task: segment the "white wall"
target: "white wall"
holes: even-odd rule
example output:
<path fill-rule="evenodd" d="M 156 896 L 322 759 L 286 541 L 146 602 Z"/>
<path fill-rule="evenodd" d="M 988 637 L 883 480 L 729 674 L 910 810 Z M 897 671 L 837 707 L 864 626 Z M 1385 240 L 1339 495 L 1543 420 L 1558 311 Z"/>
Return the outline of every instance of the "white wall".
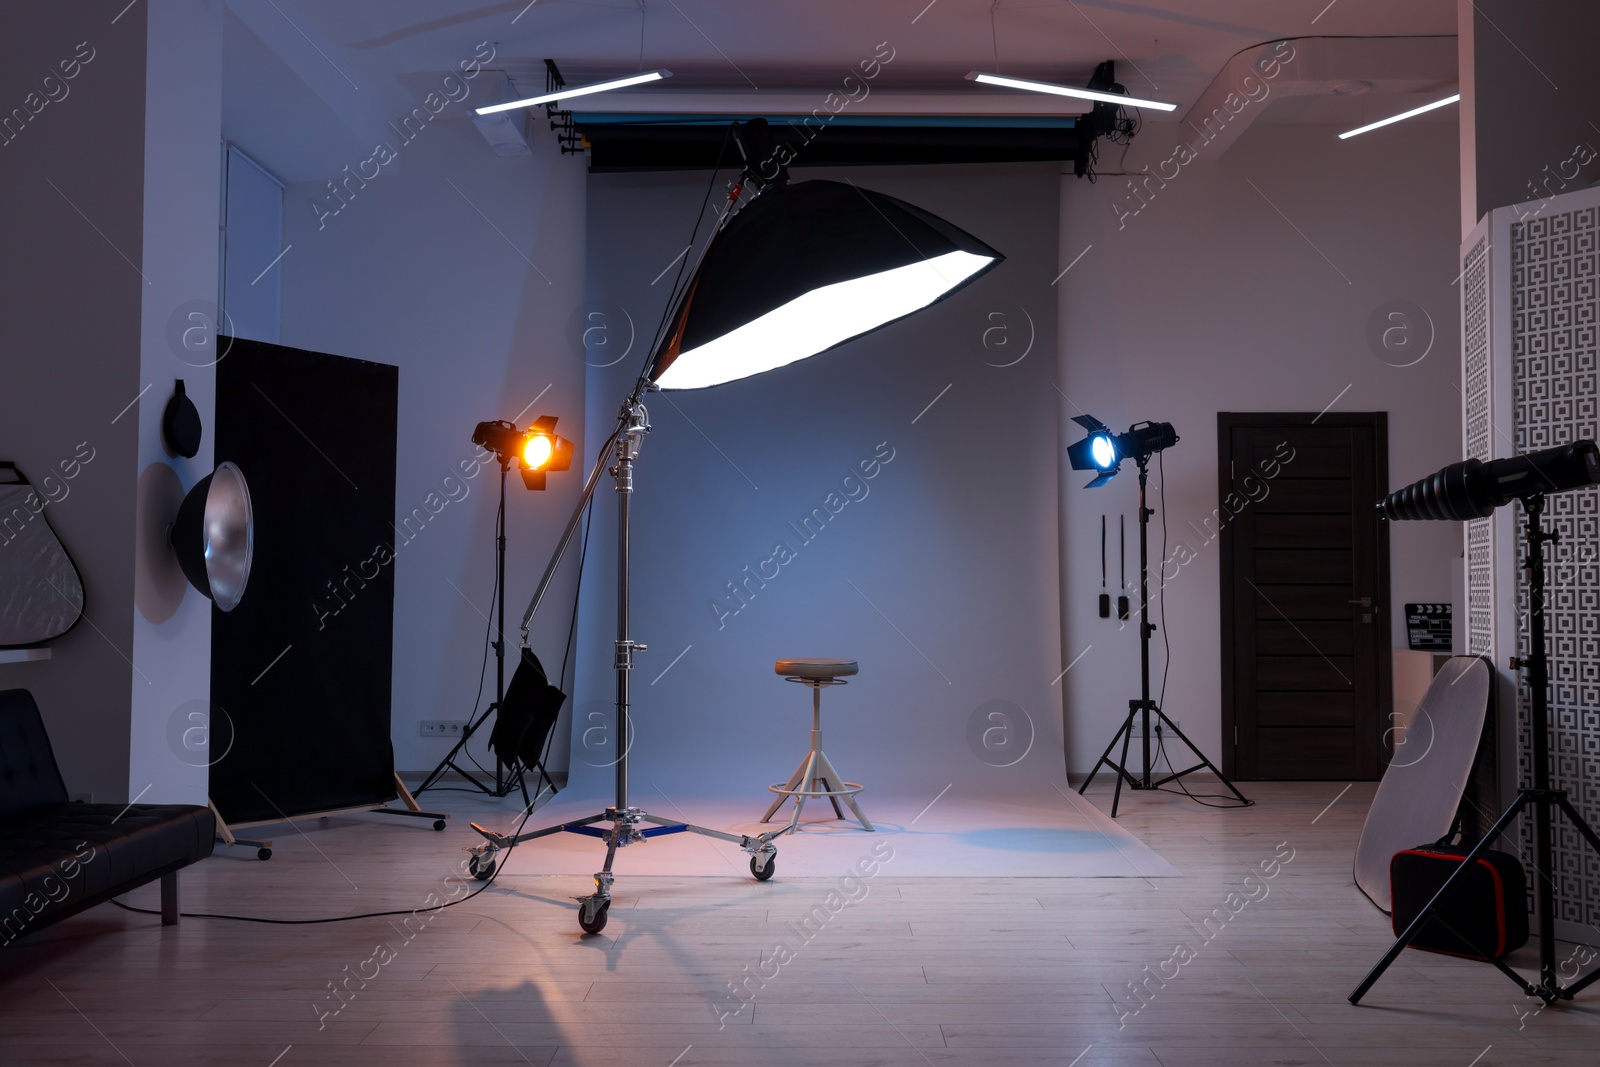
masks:
<path fill-rule="evenodd" d="M 1174 541 L 1186 537 L 1198 555 L 1166 588 L 1172 664 L 1165 709 L 1215 760 L 1221 756 L 1218 550 L 1185 527 L 1217 507 L 1216 415 L 1220 411 L 1388 411 L 1391 489 L 1406 484 L 1461 456 L 1457 290 L 1457 132 L 1451 124 L 1415 123 L 1340 142 L 1333 128 L 1256 123 L 1218 162 L 1191 162 L 1163 185 L 1154 179 L 1137 214 L 1118 215 L 1139 206 L 1123 177 L 1105 176 L 1096 184 L 1062 178 L 1061 268 L 1092 246 L 1060 283 L 1063 446 L 1082 435 L 1066 418 L 1085 410 L 1119 429 L 1144 418 L 1172 422 L 1183 440 L 1165 454 L 1167 519 Z M 1138 687 L 1138 631 L 1097 618 L 1099 515 L 1111 513 L 1114 585 L 1116 513 L 1127 514 L 1132 548 L 1137 484 L 1130 472 L 1091 492 L 1082 473 L 1062 470 L 1065 656 L 1093 648 L 1066 678 L 1069 766 L 1087 772 L 1116 729 Z M 1462 544 L 1457 524 L 1396 525 L 1391 534 L 1393 638 L 1404 642 L 1403 602 L 1450 600 L 1450 567 Z M 1380 359 L 1366 340 L 1370 317 L 1389 300 L 1411 300 L 1433 321 L 1434 345 L 1420 363 L 1402 368 Z M 1127 156 L 1130 172 L 1166 159 L 1187 128 L 1150 123 Z M 1158 634 L 1153 669 L 1160 678 L 1161 646 Z"/>
<path fill-rule="evenodd" d="M 128 797 L 130 687 L 132 678 L 134 492 L 139 429 L 136 414 L 120 415 L 141 390 L 139 328 L 145 282 L 139 274 L 144 227 L 145 11 L 141 8 L 116 23 L 76 5 L 42 5 L 9 20 L 0 36 L 0 96 L 8 119 L 14 107 L 31 116 L 7 129 L 0 150 L 0 227 L 7 251 L 0 258 L 0 319 L 6 324 L 0 404 L 0 457 L 15 461 L 49 500 L 43 511 L 84 577 L 86 620 L 51 646 L 51 661 L 0 665 L 0 688 L 28 687 L 38 701 L 69 791 L 109 803 Z"/>
<path fill-rule="evenodd" d="M 582 440 L 584 363 L 572 344 L 583 298 L 584 162 L 557 154 L 550 137 L 540 137 L 532 158 L 498 160 L 455 104 L 400 150 L 402 168 L 359 187 L 339 214 L 320 219 L 310 205 L 329 196 L 322 182 L 286 186 L 284 233 L 282 341 L 289 346 L 398 365 L 400 394 L 397 510 L 407 515 L 431 493 L 452 498 L 417 538 L 397 552 L 392 723 L 396 767 L 404 771 L 428 769 L 448 751 L 448 742 L 419 737 L 419 719 L 468 719 L 477 682 L 493 579 L 493 533 L 498 474 L 491 468 L 463 480 L 458 465 L 479 455 L 469 438 L 477 421 L 557 415 L 561 434 Z M 552 477 L 549 491 L 530 494 L 513 474 L 508 492 L 508 650 L 515 664 L 516 622 L 576 497 L 578 477 Z M 566 611 L 553 609 L 541 616 L 535 646 L 547 660 L 565 637 Z M 570 583 L 553 591 L 551 604 L 571 603 Z M 484 702 L 492 698 L 494 660 L 490 659 Z"/>

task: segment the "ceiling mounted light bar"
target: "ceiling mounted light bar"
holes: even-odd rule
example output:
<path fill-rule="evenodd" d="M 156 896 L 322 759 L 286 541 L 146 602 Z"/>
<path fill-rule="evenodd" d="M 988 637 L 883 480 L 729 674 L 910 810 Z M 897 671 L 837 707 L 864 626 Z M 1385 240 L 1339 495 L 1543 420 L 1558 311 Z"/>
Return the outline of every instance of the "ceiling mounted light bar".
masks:
<path fill-rule="evenodd" d="M 519 108 L 535 106 L 567 99 L 659 81 L 673 76 L 669 70 L 659 69 L 652 71 L 583 86 L 564 87 L 556 91 L 529 98 L 492 105 L 475 109 L 475 114 L 482 116 Z"/>
<path fill-rule="evenodd" d="M 978 83 L 1133 107 L 1146 108 L 1169 112 L 1176 110 L 1175 104 L 1133 97 L 1128 95 L 1027 80 L 980 72 L 971 72 L 966 75 L 967 79 Z"/>
<path fill-rule="evenodd" d="M 1459 93 L 1448 97 L 1343 133 L 1338 135 L 1340 139 L 1346 139 L 1438 109 L 1460 101 L 1461 97 Z"/>

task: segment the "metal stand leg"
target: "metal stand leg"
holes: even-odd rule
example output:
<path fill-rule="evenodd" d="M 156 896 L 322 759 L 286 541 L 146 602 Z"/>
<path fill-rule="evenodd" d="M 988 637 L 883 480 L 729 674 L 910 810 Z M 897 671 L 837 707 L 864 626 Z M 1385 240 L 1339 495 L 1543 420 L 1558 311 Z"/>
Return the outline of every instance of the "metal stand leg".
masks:
<path fill-rule="evenodd" d="M 810 748 L 793 776 L 782 786 L 769 786 L 777 796 L 762 817 L 761 822 L 769 822 L 786 799 L 794 799 L 795 806 L 786 830 L 797 829 L 805 802 L 812 797 L 823 797 L 829 801 L 837 818 L 842 819 L 846 817 L 839 801 L 844 800 L 865 831 L 874 832 L 874 828 L 862 811 L 855 797 L 863 789 L 860 784 L 845 781 L 828 759 L 822 747 L 822 733 L 820 723 L 820 690 L 825 686 L 844 683 L 835 679 L 821 680 L 790 678 L 791 681 L 801 681 L 813 689 L 813 724 L 810 736 Z"/>
<path fill-rule="evenodd" d="M 1152 706 L 1161 727 L 1175 737 L 1199 757 L 1200 763 L 1181 771 L 1177 771 L 1152 783 L 1150 788 L 1156 788 L 1201 769 L 1210 769 L 1226 787 L 1245 805 L 1251 804 L 1228 778 L 1203 754 L 1159 708 Z"/>
<path fill-rule="evenodd" d="M 839 799 L 843 799 L 854 814 L 857 821 L 868 831 L 874 831 L 874 828 L 862 811 L 856 798 L 855 792 L 844 788 L 847 784 L 833 767 L 825 754 L 819 750 L 818 755 L 830 789 L 835 793 L 829 797 L 833 802 L 836 813 L 843 818 L 838 806 Z"/>
<path fill-rule="evenodd" d="M 598 934 L 606 925 L 611 899 L 610 890 L 614 880 L 612 869 L 618 844 L 614 830 L 612 836 L 608 838 L 606 854 L 602 870 L 595 874 L 595 891 L 591 896 L 575 898 L 580 902 L 580 927 L 588 934 Z"/>
<path fill-rule="evenodd" d="M 803 780 L 806 784 L 806 790 L 796 792 L 793 798 L 795 802 L 794 810 L 790 822 L 791 827 L 798 824 L 805 803 L 808 798 L 807 791 L 814 791 L 816 787 L 816 774 L 817 754 L 814 750 L 809 752 L 806 761 L 806 768 Z"/>
<path fill-rule="evenodd" d="M 1134 720 L 1138 710 L 1130 703 L 1130 710 L 1123 731 L 1123 743 L 1120 763 L 1116 768 L 1118 772 L 1112 808 L 1112 817 L 1115 817 L 1120 801 L 1120 794 L 1125 778 L 1132 788 L 1139 788 L 1139 782 L 1126 770 L 1128 752 L 1130 745 Z M 1086 779 L 1085 788 L 1089 785 Z"/>
<path fill-rule="evenodd" d="M 794 790 L 801 787 L 801 783 L 806 780 L 806 775 L 811 763 L 811 756 L 809 752 L 799 763 L 794 773 L 785 785 L 785 790 Z M 764 823 L 772 821 L 772 817 L 788 797 L 780 793 L 774 800 L 759 821 Z"/>

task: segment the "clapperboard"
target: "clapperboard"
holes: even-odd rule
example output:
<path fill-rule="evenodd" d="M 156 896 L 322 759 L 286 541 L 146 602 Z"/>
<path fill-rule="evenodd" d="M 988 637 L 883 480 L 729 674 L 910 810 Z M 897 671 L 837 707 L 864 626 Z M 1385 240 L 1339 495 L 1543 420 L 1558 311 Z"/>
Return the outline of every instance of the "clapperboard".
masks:
<path fill-rule="evenodd" d="M 1407 620 L 1408 646 L 1411 650 L 1440 651 L 1449 652 L 1452 648 L 1452 605 L 1433 603 L 1406 603 L 1405 608 Z"/>

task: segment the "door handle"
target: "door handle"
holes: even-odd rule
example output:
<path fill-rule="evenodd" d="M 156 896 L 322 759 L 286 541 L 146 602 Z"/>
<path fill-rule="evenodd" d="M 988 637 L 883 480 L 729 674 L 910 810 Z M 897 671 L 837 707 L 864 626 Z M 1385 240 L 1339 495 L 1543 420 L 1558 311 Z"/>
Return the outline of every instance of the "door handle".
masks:
<path fill-rule="evenodd" d="M 1352 605 L 1358 605 L 1363 608 L 1370 609 L 1375 607 L 1372 597 L 1367 596 L 1356 599 L 1351 599 L 1346 602 Z"/>

